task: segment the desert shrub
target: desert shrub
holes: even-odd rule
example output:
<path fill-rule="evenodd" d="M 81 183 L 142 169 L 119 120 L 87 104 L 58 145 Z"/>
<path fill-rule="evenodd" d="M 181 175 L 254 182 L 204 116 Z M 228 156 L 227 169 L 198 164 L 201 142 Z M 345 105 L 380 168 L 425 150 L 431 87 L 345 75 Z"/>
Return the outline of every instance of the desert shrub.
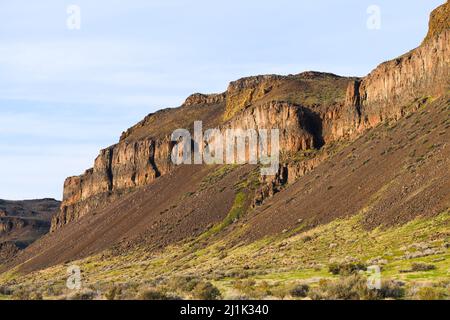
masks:
<path fill-rule="evenodd" d="M 223 271 L 214 271 L 211 275 L 211 279 L 214 280 L 221 280 L 225 278 L 225 272 Z"/>
<path fill-rule="evenodd" d="M 38 292 L 34 292 L 30 294 L 30 300 L 43 300 L 43 296 L 41 292 L 37 291 Z"/>
<path fill-rule="evenodd" d="M 330 299 L 337 300 L 360 300 L 373 299 L 375 295 L 373 291 L 369 290 L 367 285 L 367 281 L 364 277 L 357 275 L 352 275 L 338 281 L 330 283 L 328 287 L 328 294 Z"/>
<path fill-rule="evenodd" d="M 250 298 L 261 299 L 272 294 L 272 287 L 265 281 L 257 283 L 253 280 L 238 280 L 233 283 L 233 287 L 241 293 L 246 297 Z"/>
<path fill-rule="evenodd" d="M 122 290 L 121 288 L 117 286 L 112 286 L 114 287 L 109 288 L 105 294 L 105 298 L 108 300 L 114 300 L 119 299 L 120 296 L 122 292 Z"/>
<path fill-rule="evenodd" d="M 416 272 L 425 271 L 429 271 L 437 269 L 435 265 L 419 262 L 415 262 L 417 263 L 413 263 L 411 267 L 411 271 Z"/>
<path fill-rule="evenodd" d="M 399 282 L 390 280 L 383 280 L 381 284 L 381 288 L 378 290 L 376 290 L 377 296 L 378 298 L 385 299 L 399 299 L 404 297 L 405 295 L 405 290 L 404 288 Z"/>
<path fill-rule="evenodd" d="M 132 281 L 130 282 L 129 282 L 121 284 L 122 294 L 124 296 L 128 294 L 130 294 L 133 296 L 135 296 L 140 290 L 140 285 L 138 282 Z"/>
<path fill-rule="evenodd" d="M 199 282 L 195 287 L 192 292 L 193 295 L 195 299 L 204 300 L 216 300 L 220 298 L 221 294 L 219 289 L 209 282 Z"/>
<path fill-rule="evenodd" d="M 180 290 L 184 292 L 192 292 L 197 285 L 198 285 L 200 281 L 199 279 L 194 277 L 187 276 L 185 277 L 176 277 L 169 280 L 168 285 L 169 287 L 174 289 L 176 290 Z"/>
<path fill-rule="evenodd" d="M 248 279 L 246 280 L 240 280 L 234 281 L 233 285 L 234 285 L 235 288 L 241 291 L 248 291 L 245 289 L 252 288 L 256 285 L 256 281 L 254 280 Z"/>
<path fill-rule="evenodd" d="M 271 294 L 272 296 L 280 299 L 284 299 L 289 296 L 290 296 L 290 288 L 286 286 L 281 284 L 277 284 L 271 288 Z"/>
<path fill-rule="evenodd" d="M 361 300 L 376 299 L 376 292 L 368 288 L 366 279 L 359 275 L 355 274 L 335 281 L 321 281 L 318 287 L 310 291 L 309 297 L 315 300 Z"/>
<path fill-rule="evenodd" d="M 139 295 L 139 299 L 142 300 L 175 300 L 175 297 L 173 297 L 165 293 L 164 291 L 156 289 L 144 289 Z"/>
<path fill-rule="evenodd" d="M 59 296 L 63 294 L 65 286 L 63 285 L 51 285 L 45 289 L 46 291 L 47 296 Z"/>
<path fill-rule="evenodd" d="M 450 298 L 450 280 L 443 280 L 445 281 L 431 282 L 426 282 L 414 283 L 408 286 L 408 298 L 416 300 L 446 300 Z"/>
<path fill-rule="evenodd" d="M 94 291 L 90 289 L 85 289 L 74 292 L 67 297 L 67 300 L 94 300 L 94 299 L 97 295 L 98 294 Z"/>
<path fill-rule="evenodd" d="M 336 262 L 329 265 L 329 272 L 333 274 L 334 275 L 339 275 L 346 276 L 357 273 L 358 272 L 362 270 L 366 270 L 367 267 L 365 263 L 359 262 Z"/>
<path fill-rule="evenodd" d="M 380 289 L 370 289 L 367 284 L 367 278 L 358 274 L 354 274 L 347 277 L 341 278 L 335 281 L 323 281 L 319 282 L 319 287 L 311 288 L 308 296 L 314 300 L 367 300 L 390 299 L 399 299 L 405 296 L 405 291 L 401 284 L 398 282 L 388 280 L 382 281 Z"/>
<path fill-rule="evenodd" d="M 236 270 L 232 270 L 225 273 L 225 277 L 227 277 L 237 279 L 245 279 L 249 277 L 252 273 L 248 271 L 235 269 Z"/>
<path fill-rule="evenodd" d="M 136 282 L 128 282 L 124 283 L 121 283 L 111 287 L 111 286 L 107 287 L 105 291 L 105 298 L 111 300 L 132 300 L 140 298 L 139 293 L 144 290 L 148 288 L 154 287 L 156 286 L 145 283 L 145 289 L 141 290 L 139 286 Z"/>
<path fill-rule="evenodd" d="M 322 287 L 314 287 L 309 291 L 308 296 L 311 300 L 325 300 L 327 299 L 326 294 L 323 289 Z"/>
<path fill-rule="evenodd" d="M 0 294 L 3 295 L 12 295 L 13 292 L 12 289 L 7 286 L 0 286 Z"/>
<path fill-rule="evenodd" d="M 428 287 L 423 287 L 418 289 L 416 294 L 415 294 L 414 298 L 418 300 L 441 300 L 445 298 L 444 294 L 440 288 Z"/>
<path fill-rule="evenodd" d="M 15 290 L 14 289 L 13 295 L 13 299 L 18 300 L 30 300 L 30 291 L 24 288 L 19 288 Z"/>
<path fill-rule="evenodd" d="M 272 294 L 271 290 L 272 290 L 271 284 L 270 286 L 266 281 L 261 281 L 255 288 L 255 289 L 258 293 L 258 296 L 263 297 L 271 295 Z"/>
<path fill-rule="evenodd" d="M 290 293 L 292 297 L 303 298 L 307 297 L 308 294 L 310 289 L 308 285 L 306 284 L 299 284 L 290 290 Z"/>

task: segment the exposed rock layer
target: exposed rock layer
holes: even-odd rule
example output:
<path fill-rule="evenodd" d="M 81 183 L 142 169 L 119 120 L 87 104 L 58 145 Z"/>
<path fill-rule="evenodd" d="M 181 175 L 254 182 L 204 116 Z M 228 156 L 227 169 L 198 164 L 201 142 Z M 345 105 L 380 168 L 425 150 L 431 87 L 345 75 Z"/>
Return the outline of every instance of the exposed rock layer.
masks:
<path fill-rule="evenodd" d="M 225 102 L 226 97 L 226 93 L 218 94 L 205 94 L 197 93 L 188 97 L 183 105 L 183 106 L 187 107 L 195 105 L 210 105 L 217 104 Z"/>
<path fill-rule="evenodd" d="M 226 93 L 214 95 L 194 94 L 187 99 L 182 108 L 166 110 L 150 115 L 137 125 L 123 134 L 119 143 L 102 151 L 95 161 L 94 167 L 81 176 L 68 178 L 64 185 L 64 198 L 60 213 L 52 220 L 52 230 L 79 218 L 122 193 L 148 184 L 172 170 L 170 154 L 174 145 L 170 140 L 170 130 L 191 125 L 194 120 L 206 120 L 208 128 L 218 124 L 223 128 L 249 128 L 278 127 L 281 131 L 281 149 L 285 152 L 294 152 L 318 147 L 342 138 L 352 138 L 388 119 L 397 120 L 421 104 L 424 100 L 441 95 L 449 89 L 450 33 L 448 26 L 448 2 L 432 14 L 429 34 L 420 47 L 396 59 L 383 63 L 363 79 L 348 79 L 311 72 L 296 76 L 284 76 L 271 75 L 245 78 L 231 83 Z M 326 77 L 337 83 L 348 82 L 347 92 L 340 93 L 339 89 L 332 100 L 323 99 L 320 84 L 315 92 L 317 96 L 314 103 L 308 101 L 309 95 L 296 98 L 297 103 L 288 102 L 301 90 L 311 90 L 311 79 Z M 184 120 L 178 122 L 170 118 L 171 113 Z"/>
<path fill-rule="evenodd" d="M 44 199 L 40 200 L 14 201 L 0 200 L 0 264 L 7 259 L 15 255 L 19 250 L 24 248 L 48 232 L 50 228 L 50 223 L 52 215 L 56 213 L 60 205 L 60 202 L 52 199 Z"/>
<path fill-rule="evenodd" d="M 429 30 L 427 35 L 424 41 L 428 41 L 432 39 L 446 30 L 450 29 L 450 3 L 448 0 L 447 2 L 433 11 L 430 18 L 429 26 Z"/>
<path fill-rule="evenodd" d="M 410 110 L 414 103 L 426 98 L 442 95 L 449 87 L 450 71 L 450 30 L 447 29 L 435 37 L 425 42 L 418 48 L 396 59 L 382 64 L 361 81 L 354 82 L 349 85 L 347 101 L 355 109 L 350 111 L 352 121 L 340 129 L 352 132 L 373 127 L 387 119 L 398 119 Z"/>

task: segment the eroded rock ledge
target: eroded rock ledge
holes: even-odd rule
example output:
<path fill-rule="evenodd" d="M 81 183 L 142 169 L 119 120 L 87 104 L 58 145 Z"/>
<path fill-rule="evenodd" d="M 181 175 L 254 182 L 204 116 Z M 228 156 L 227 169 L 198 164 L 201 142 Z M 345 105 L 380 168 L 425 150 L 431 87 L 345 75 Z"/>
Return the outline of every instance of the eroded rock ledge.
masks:
<path fill-rule="evenodd" d="M 281 76 L 273 75 L 244 78 L 231 83 L 225 93 L 212 95 L 196 94 L 189 96 L 182 107 L 185 112 L 202 105 L 201 114 L 211 112 L 211 117 L 217 118 L 217 112 L 221 112 L 221 128 L 239 128 L 278 127 L 281 131 L 281 151 L 290 152 L 318 148 L 325 144 L 341 139 L 350 139 L 388 119 L 396 120 L 415 109 L 425 99 L 441 95 L 449 89 L 450 31 L 448 27 L 448 2 L 432 14 L 430 25 L 430 33 L 420 47 L 396 59 L 383 63 L 363 79 L 350 78 L 346 79 L 332 75 L 312 72 L 305 73 L 300 76 Z M 101 151 L 92 168 L 80 176 L 67 178 L 64 185 L 64 197 L 61 209 L 52 222 L 52 231 L 79 218 L 118 196 L 123 192 L 149 184 L 157 178 L 171 171 L 170 153 L 174 145 L 170 140 L 168 131 L 177 128 L 164 127 L 164 134 L 145 134 L 146 126 L 157 124 L 159 116 L 172 112 L 177 109 L 171 109 L 152 114 L 123 134 L 118 144 Z M 299 81 L 319 78 L 325 76 L 330 81 L 348 81 L 348 87 L 341 100 L 319 104 L 293 103 L 285 100 L 297 92 L 285 92 L 292 88 L 300 88 L 311 89 L 308 82 L 299 85 Z M 303 174 L 321 162 L 314 161 L 307 164 L 298 164 L 295 168 L 283 166 L 277 178 L 267 183 L 275 185 L 287 181 L 285 170 L 291 170 L 291 178 Z M 136 139 L 130 138 L 137 129 L 145 132 Z M 262 198 L 274 190 L 262 190 Z M 279 93 L 279 100 L 273 98 L 275 92 Z"/>

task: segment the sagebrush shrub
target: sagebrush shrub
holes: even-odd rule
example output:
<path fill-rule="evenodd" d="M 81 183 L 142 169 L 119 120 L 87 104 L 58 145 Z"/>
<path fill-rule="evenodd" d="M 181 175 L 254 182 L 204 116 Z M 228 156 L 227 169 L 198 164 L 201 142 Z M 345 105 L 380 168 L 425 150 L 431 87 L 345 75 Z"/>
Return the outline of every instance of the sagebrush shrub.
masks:
<path fill-rule="evenodd" d="M 220 290 L 214 286 L 214 285 L 209 282 L 199 282 L 195 287 L 192 292 L 193 295 L 195 299 L 204 300 L 216 300 L 220 298 L 221 296 Z"/>
<path fill-rule="evenodd" d="M 292 290 L 291 288 L 290 294 L 294 297 L 303 298 L 307 297 L 308 294 L 310 289 L 308 285 L 306 284 L 298 284 L 300 285 L 296 285 Z"/>
<path fill-rule="evenodd" d="M 435 265 L 420 262 L 416 262 L 412 264 L 411 269 L 412 271 L 416 272 L 425 271 L 429 271 L 437 269 Z"/>
<path fill-rule="evenodd" d="M 359 262 L 336 262 L 329 265 L 329 272 L 333 274 L 334 275 L 340 275 L 347 276 L 349 275 L 358 273 L 359 271 L 366 270 L 367 267 L 365 263 Z"/>

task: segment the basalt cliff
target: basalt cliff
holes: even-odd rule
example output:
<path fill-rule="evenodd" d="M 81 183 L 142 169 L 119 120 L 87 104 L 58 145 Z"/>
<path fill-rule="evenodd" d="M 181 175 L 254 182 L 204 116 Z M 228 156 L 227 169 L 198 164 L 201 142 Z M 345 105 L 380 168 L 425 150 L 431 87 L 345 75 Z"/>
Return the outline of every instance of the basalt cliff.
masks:
<path fill-rule="evenodd" d="M 312 71 L 289 75 L 266 75 L 250 77 L 231 82 L 225 92 L 216 94 L 192 94 L 180 107 L 161 110 L 151 114 L 122 134 L 117 144 L 101 150 L 92 167 L 82 175 L 65 179 L 62 204 L 52 218 L 50 232 L 19 252 L 8 243 L 4 249 L 5 263 L 0 262 L 0 283 L 54 286 L 49 279 L 65 279 L 68 265 L 73 262 L 83 268 L 83 279 L 93 285 L 104 282 L 164 285 L 164 293 L 172 284 L 168 279 L 174 276 L 207 279 L 219 284 L 226 297 L 233 298 L 237 289 L 251 295 L 257 294 L 233 279 L 252 278 L 257 282 L 262 279 L 271 285 L 281 279 L 327 279 L 335 261 L 349 258 L 351 263 L 358 259 L 368 265 L 379 264 L 390 274 L 406 282 L 421 277 L 428 282 L 429 274 L 410 274 L 410 262 L 434 261 L 436 281 L 448 280 L 448 270 L 450 190 L 450 48 L 449 1 L 431 13 L 428 34 L 418 47 L 395 59 L 381 64 L 365 77 L 342 77 L 334 74 Z M 172 141 L 171 136 L 175 129 L 186 129 L 192 132 L 196 121 L 202 121 L 203 131 L 213 128 L 224 134 L 230 129 L 279 129 L 280 165 L 275 175 L 265 176 L 260 175 L 261 165 L 248 164 L 240 165 L 174 165 L 171 160 L 172 150 L 178 150 L 179 141 Z M 213 140 L 204 139 L 203 148 L 211 147 Z M 15 230 L 22 230 L 22 223 L 16 219 Z M 0 226 L 3 231 L 12 227 L 11 223 Z M 128 293 L 134 285 L 121 288 Z M 47 269 L 42 274 L 32 272 Z"/>
<path fill-rule="evenodd" d="M 64 196 L 60 211 L 52 220 L 51 231 L 55 230 L 101 208 L 131 191 L 148 185 L 174 170 L 170 157 L 174 144 L 170 138 L 172 131 L 179 128 L 192 129 L 194 121 L 202 121 L 204 128 L 277 128 L 281 129 L 281 149 L 284 154 L 295 154 L 301 151 L 318 150 L 337 141 L 354 139 L 383 122 L 397 120 L 414 111 L 431 99 L 447 94 L 449 89 L 450 35 L 447 2 L 431 14 L 429 34 L 419 47 L 393 60 L 383 63 L 364 78 L 347 78 L 325 73 L 309 72 L 288 76 L 268 75 L 245 78 L 232 82 L 223 94 L 195 94 L 187 98 L 184 104 L 179 108 L 163 110 L 149 115 L 142 121 L 122 134 L 119 143 L 101 151 L 92 168 L 80 176 L 68 178 L 64 184 Z M 255 194 L 273 193 L 273 185 L 291 181 L 311 170 L 323 160 L 319 159 L 294 165 L 288 159 L 276 178 L 270 179 L 272 185 L 267 191 L 259 190 Z"/>
<path fill-rule="evenodd" d="M 0 199 L 0 264 L 12 257 L 48 232 L 50 228 L 51 217 L 58 211 L 61 203 L 53 199 L 32 200 L 24 201 L 9 201 Z"/>

